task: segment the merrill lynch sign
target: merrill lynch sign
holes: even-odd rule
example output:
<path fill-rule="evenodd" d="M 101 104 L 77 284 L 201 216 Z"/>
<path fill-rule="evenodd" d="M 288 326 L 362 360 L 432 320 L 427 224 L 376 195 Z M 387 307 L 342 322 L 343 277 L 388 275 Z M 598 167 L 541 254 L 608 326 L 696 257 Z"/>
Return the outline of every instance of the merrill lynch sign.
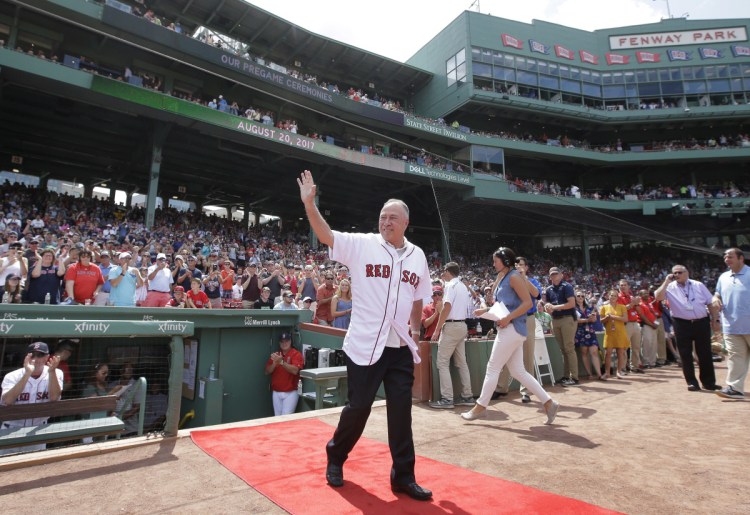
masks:
<path fill-rule="evenodd" d="M 654 33 L 610 36 L 609 41 L 611 50 L 670 46 L 714 43 L 738 42 L 747 41 L 747 32 L 745 27 L 732 27 L 734 28 L 702 29 L 689 31 Z"/>

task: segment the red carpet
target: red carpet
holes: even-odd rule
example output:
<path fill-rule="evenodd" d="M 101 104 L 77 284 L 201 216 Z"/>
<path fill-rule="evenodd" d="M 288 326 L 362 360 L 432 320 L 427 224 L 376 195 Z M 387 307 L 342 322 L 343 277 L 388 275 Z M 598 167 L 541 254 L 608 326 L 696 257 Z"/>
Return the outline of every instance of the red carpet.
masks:
<path fill-rule="evenodd" d="M 345 486 L 336 489 L 327 485 L 324 475 L 326 464 L 325 445 L 332 435 L 334 428 L 313 418 L 253 427 L 219 430 L 194 431 L 191 436 L 195 444 L 281 508 L 293 514 L 334 514 L 355 513 L 378 514 L 408 513 L 421 514 L 538 513 L 573 514 L 577 515 L 615 513 L 581 501 L 553 494 L 422 457 L 416 457 L 416 476 L 419 483 L 432 490 L 434 496 L 431 502 L 415 501 L 405 495 L 392 493 L 388 484 L 391 462 L 388 445 L 362 437 L 344 465 Z"/>

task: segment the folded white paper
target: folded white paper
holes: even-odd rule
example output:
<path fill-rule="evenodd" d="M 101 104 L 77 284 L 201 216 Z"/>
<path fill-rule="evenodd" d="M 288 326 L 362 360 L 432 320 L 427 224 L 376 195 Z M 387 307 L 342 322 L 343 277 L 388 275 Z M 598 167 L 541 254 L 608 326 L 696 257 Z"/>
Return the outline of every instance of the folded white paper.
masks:
<path fill-rule="evenodd" d="M 479 317 L 490 320 L 495 321 L 499 320 L 509 315 L 509 311 L 503 302 L 495 302 L 488 311 Z"/>

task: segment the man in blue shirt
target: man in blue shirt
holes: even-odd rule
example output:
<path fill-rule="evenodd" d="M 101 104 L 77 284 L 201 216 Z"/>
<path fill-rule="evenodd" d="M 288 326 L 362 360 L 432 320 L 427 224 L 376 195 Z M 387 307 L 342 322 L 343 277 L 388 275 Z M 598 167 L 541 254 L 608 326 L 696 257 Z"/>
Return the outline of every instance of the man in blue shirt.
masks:
<path fill-rule="evenodd" d="M 737 248 L 730 248 L 724 252 L 724 262 L 730 268 L 719 277 L 712 303 L 721 315 L 722 330 L 729 357 L 728 362 L 727 386 L 716 393 L 721 397 L 733 399 L 744 399 L 744 384 L 750 364 L 750 268 L 746 265 L 743 251 Z"/>
<path fill-rule="evenodd" d="M 523 347 L 523 355 L 524 367 L 529 374 L 534 375 L 534 355 L 535 343 L 537 302 L 541 297 L 541 293 L 542 289 L 540 283 L 532 277 L 527 276 L 529 268 L 526 257 L 516 257 L 515 268 L 526 282 L 527 287 L 532 300 L 532 307 L 528 310 L 526 319 L 527 335 Z M 502 371 L 498 381 L 498 385 L 494 394 L 493 398 L 507 395 L 509 386 L 512 378 L 506 365 Z M 530 403 L 530 396 L 528 391 L 525 386 L 521 385 L 520 390 L 522 403 Z"/>
<path fill-rule="evenodd" d="M 579 385 L 578 372 L 578 359 L 575 349 L 575 336 L 577 329 L 577 321 L 575 313 L 575 295 L 573 287 L 563 279 L 561 271 L 556 266 L 549 269 L 549 278 L 552 284 L 545 291 L 546 298 L 545 311 L 552 316 L 552 326 L 554 336 L 561 350 L 564 364 L 564 374 L 559 384 L 565 386 Z"/>
<path fill-rule="evenodd" d="M 120 265 L 112 267 L 108 276 L 108 281 L 111 285 L 110 304 L 114 306 L 135 307 L 135 290 L 143 284 L 143 280 L 137 268 L 129 266 L 132 259 L 130 252 L 122 252 L 118 258 Z"/>

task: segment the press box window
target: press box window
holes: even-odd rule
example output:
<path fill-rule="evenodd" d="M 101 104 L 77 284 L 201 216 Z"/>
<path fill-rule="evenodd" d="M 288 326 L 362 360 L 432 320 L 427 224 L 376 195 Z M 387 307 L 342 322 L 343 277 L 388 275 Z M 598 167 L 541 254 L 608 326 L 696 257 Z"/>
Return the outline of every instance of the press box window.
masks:
<path fill-rule="evenodd" d="M 466 82 L 466 68 L 465 49 L 462 49 L 446 61 L 446 65 L 447 85 L 450 86 L 457 82 Z"/>

